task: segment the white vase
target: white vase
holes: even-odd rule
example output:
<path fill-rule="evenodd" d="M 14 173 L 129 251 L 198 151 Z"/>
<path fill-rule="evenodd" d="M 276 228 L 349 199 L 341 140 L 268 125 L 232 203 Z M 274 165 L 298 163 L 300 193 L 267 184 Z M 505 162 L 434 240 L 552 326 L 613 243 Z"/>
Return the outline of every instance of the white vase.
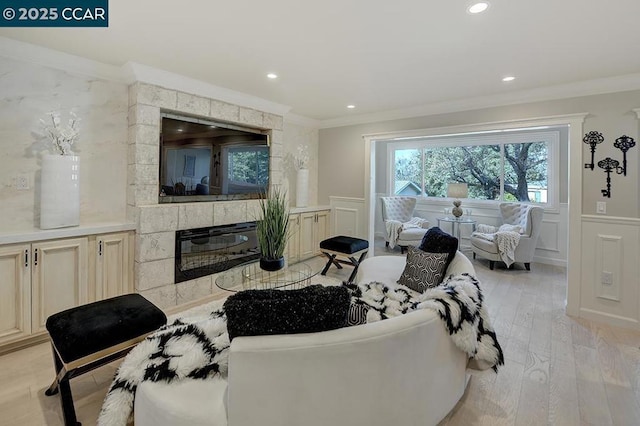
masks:
<path fill-rule="evenodd" d="M 80 224 L 80 199 L 79 156 L 46 155 L 42 157 L 40 211 L 40 229 L 48 229 L 75 226 Z"/>
<path fill-rule="evenodd" d="M 297 171 L 296 188 L 296 207 L 306 207 L 308 204 L 308 191 L 309 173 L 309 169 L 300 169 Z"/>

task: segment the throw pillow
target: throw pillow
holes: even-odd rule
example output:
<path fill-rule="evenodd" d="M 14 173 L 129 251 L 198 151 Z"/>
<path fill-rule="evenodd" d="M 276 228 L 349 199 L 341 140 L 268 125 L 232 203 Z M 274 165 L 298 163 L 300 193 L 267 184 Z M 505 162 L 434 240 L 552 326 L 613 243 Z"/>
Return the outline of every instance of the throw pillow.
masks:
<path fill-rule="evenodd" d="M 367 315 L 371 307 L 361 301 L 357 300 L 357 301 L 351 303 L 349 309 L 347 322 L 347 326 L 352 326 L 366 324 L 367 322 Z"/>
<path fill-rule="evenodd" d="M 306 333 L 330 330 L 346 326 L 350 302 L 350 296 L 347 288 L 337 286 L 333 287 L 327 287 L 320 285 L 313 285 L 302 289 L 290 290 L 248 290 L 239 292 L 229 297 L 224 304 L 224 308 L 227 318 L 227 328 L 230 340 L 240 336 Z"/>
<path fill-rule="evenodd" d="M 420 245 L 419 248 L 423 251 L 431 253 L 449 253 L 446 263 L 445 271 L 455 256 L 458 248 L 458 239 L 443 231 L 438 227 L 431 227 L 424 236 Z"/>
<path fill-rule="evenodd" d="M 428 253 L 413 247 L 409 247 L 405 268 L 397 282 L 421 293 L 427 289 L 439 285 L 442 281 L 446 269 L 448 253 Z"/>

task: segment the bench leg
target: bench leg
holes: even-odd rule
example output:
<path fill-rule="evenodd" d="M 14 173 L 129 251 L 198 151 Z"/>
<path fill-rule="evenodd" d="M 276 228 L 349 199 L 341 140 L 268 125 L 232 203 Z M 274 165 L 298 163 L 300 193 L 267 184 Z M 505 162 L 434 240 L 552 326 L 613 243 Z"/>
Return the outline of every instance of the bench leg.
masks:
<path fill-rule="evenodd" d="M 55 348 L 52 343 L 52 351 L 56 376 L 53 382 L 49 388 L 45 392 L 45 396 L 50 396 L 54 395 L 58 393 L 58 377 L 63 367 L 62 361 L 58 358 L 58 355 Z"/>
<path fill-rule="evenodd" d="M 81 423 L 77 421 L 69 380 L 69 379 L 66 375 L 59 383 L 60 396 L 65 426 L 81 426 Z"/>
<path fill-rule="evenodd" d="M 356 276 L 358 270 L 359 264 L 363 261 L 367 254 L 367 250 L 360 255 L 360 256 L 358 260 L 357 260 L 353 257 L 349 257 L 349 259 L 353 265 L 355 267 L 354 268 L 348 280 L 348 283 L 353 283 L 354 280 Z"/>
<path fill-rule="evenodd" d="M 64 371 L 64 366 L 62 362 L 59 358 L 58 354 L 52 344 L 52 349 L 56 374 L 56 377 L 50 387 L 45 392 L 45 396 L 51 396 L 60 392 L 60 398 L 65 426 L 79 426 L 82 424 L 77 421 L 69 380 L 69 373 Z"/>
<path fill-rule="evenodd" d="M 321 275 L 326 275 L 327 271 L 333 263 L 338 269 L 343 269 L 339 262 L 336 259 L 336 255 L 334 254 L 330 254 L 326 252 L 322 252 L 328 259 L 328 261 L 321 273 Z"/>
<path fill-rule="evenodd" d="M 328 259 L 328 260 L 325 266 L 321 272 L 321 275 L 325 275 L 332 264 L 336 264 L 340 269 L 342 267 L 335 261 L 336 255 L 332 255 L 328 253 L 324 252 L 323 253 Z"/>

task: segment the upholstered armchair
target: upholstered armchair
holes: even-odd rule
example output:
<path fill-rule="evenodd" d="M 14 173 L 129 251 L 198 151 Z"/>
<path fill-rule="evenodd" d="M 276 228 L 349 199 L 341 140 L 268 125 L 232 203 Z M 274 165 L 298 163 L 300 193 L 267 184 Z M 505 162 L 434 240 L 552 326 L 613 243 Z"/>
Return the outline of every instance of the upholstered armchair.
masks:
<path fill-rule="evenodd" d="M 381 197 L 382 211 L 382 216 L 386 230 L 385 234 L 386 246 L 392 248 L 396 245 L 400 246 L 402 254 L 406 250 L 407 246 L 419 246 L 429 226 L 429 221 L 414 216 L 414 211 L 416 204 L 416 198 L 412 197 L 395 196 L 393 197 Z"/>
<path fill-rule="evenodd" d="M 540 233 L 544 210 L 541 207 L 528 204 L 514 203 L 501 203 L 500 208 L 503 224 L 515 226 L 519 227 L 520 237 L 513 256 L 515 262 L 524 263 L 525 269 L 530 270 L 530 264 L 533 259 L 535 250 Z M 478 255 L 489 260 L 490 269 L 493 270 L 495 262 L 503 260 L 498 248 L 498 244 L 474 233 L 470 238 L 474 259 Z"/>

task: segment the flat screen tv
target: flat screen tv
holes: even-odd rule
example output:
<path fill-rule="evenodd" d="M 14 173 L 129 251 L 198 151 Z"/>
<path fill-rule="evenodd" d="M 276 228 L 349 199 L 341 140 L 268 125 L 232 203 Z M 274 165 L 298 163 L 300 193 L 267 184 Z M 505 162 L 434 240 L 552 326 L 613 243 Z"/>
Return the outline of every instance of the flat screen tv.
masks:
<path fill-rule="evenodd" d="M 258 129 L 244 128 L 227 124 L 164 113 L 161 117 L 160 152 L 160 178 L 159 199 L 160 203 L 248 199 L 264 197 L 268 187 L 269 165 L 269 147 L 267 134 Z"/>

